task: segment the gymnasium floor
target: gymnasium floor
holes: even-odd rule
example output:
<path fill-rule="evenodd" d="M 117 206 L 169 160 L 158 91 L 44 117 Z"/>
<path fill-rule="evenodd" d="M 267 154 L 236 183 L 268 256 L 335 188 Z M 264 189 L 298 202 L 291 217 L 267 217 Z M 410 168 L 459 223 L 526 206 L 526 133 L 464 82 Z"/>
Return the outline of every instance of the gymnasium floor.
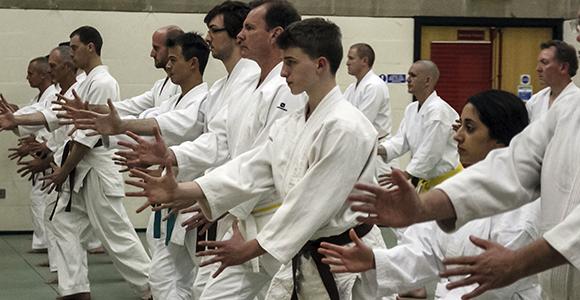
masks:
<path fill-rule="evenodd" d="M 23 234 L 11 235 L 0 235 L 0 300 L 40 300 L 55 299 L 57 295 L 57 285 L 45 283 L 56 278 L 56 274 L 49 272 L 48 267 L 40 267 L 36 265 L 47 261 L 47 254 L 30 254 L 31 234 Z M 91 283 L 91 293 L 92 299 L 101 300 L 135 300 L 139 299 L 132 292 L 129 286 L 121 277 L 114 267 L 108 255 L 104 254 L 89 255 L 89 276 Z M 139 233 L 140 237 L 144 239 L 144 233 Z"/>
<path fill-rule="evenodd" d="M 34 254 L 28 253 L 31 245 L 31 234 L 5 234 L 0 236 L 0 300 L 39 300 L 56 299 L 58 285 L 45 283 L 55 279 L 57 274 L 49 272 L 48 267 L 40 267 L 36 265 L 47 261 L 47 254 Z M 91 284 L 91 299 L 96 300 L 138 300 L 129 287 L 116 270 L 107 254 L 89 255 L 89 277 Z M 389 230 L 383 229 L 383 234 L 389 247 L 394 245 L 394 237 Z M 139 232 L 140 239 L 145 243 L 145 232 Z"/>

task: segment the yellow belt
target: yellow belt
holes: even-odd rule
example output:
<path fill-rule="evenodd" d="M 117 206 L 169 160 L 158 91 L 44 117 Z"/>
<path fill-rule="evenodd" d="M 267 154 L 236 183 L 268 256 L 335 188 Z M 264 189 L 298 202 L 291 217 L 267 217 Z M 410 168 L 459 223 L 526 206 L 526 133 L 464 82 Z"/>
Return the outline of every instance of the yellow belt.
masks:
<path fill-rule="evenodd" d="M 271 212 L 271 211 L 275 210 L 281 206 L 282 202 L 277 202 L 264 206 L 256 208 L 250 213 L 253 215 L 259 215 Z"/>
<path fill-rule="evenodd" d="M 461 164 L 457 164 L 459 165 L 454 169 L 448 172 L 434 178 L 430 179 L 420 179 L 418 183 L 417 188 L 418 193 L 423 193 L 428 191 L 437 185 L 443 182 L 447 179 L 453 176 L 459 172 L 463 170 L 463 168 Z"/>

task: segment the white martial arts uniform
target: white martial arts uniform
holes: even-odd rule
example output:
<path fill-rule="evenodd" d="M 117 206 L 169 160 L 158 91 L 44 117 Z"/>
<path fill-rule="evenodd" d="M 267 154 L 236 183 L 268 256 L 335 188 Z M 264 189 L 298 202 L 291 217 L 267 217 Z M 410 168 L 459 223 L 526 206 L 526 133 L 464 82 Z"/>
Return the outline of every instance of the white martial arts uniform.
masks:
<path fill-rule="evenodd" d="M 546 87 L 537 93 L 533 95 L 531 99 L 526 102 L 526 108 L 528 111 L 530 122 L 534 121 L 540 118 L 543 114 L 549 110 L 549 100 L 551 91 L 551 87 Z M 564 89 L 561 93 L 554 101 L 555 103 L 559 99 L 561 94 L 566 94 L 565 91 L 569 89 L 573 89 L 577 88 L 574 82 L 570 82 Z"/>
<path fill-rule="evenodd" d="M 156 81 L 151 89 L 140 95 L 117 102 L 114 103 L 116 109 L 121 117 L 126 117 L 130 116 L 137 117 L 146 110 L 155 107 L 159 107 L 161 103 L 175 95 L 181 94 L 181 90 L 179 86 L 174 84 L 167 76 L 166 78 L 160 79 Z"/>
<path fill-rule="evenodd" d="M 469 256 L 481 254 L 482 250 L 470 242 L 469 237 L 471 235 L 498 243 L 513 250 L 526 245 L 538 238 L 537 225 L 539 217 L 539 202 L 536 201 L 516 210 L 477 220 L 472 221 L 453 234 L 447 234 L 438 229 L 435 222 L 422 223 L 409 227 L 402 239 L 396 247 L 389 249 L 373 249 L 375 260 L 376 270 L 371 270 L 364 273 L 372 281 L 376 280 L 378 286 L 377 293 L 378 298 L 421 287 L 429 283 L 439 281 L 435 293 L 435 299 L 460 299 L 462 295 L 472 291 L 476 286 L 470 286 L 447 291 L 445 286 L 450 282 L 446 279 L 440 279 L 439 273 L 445 269 L 441 261 L 446 257 Z M 507 287 L 488 292 L 477 299 L 493 299 L 497 300 L 510 299 L 541 299 L 541 290 L 538 284 L 537 276 L 532 276 L 521 280 Z"/>
<path fill-rule="evenodd" d="M 580 112 L 578 105 L 580 90 L 576 87 L 568 87 L 561 93 L 548 112 L 532 123 L 521 133 L 511 141 L 509 148 L 494 150 L 482 161 L 474 165 L 437 187 L 448 195 L 456 212 L 457 220 L 454 226 L 458 227 L 473 219 L 491 215 L 517 207 L 534 200 L 541 195 L 541 210 L 539 231 L 547 242 L 571 263 L 540 273 L 540 281 L 545 299 L 580 299 L 580 239 L 578 235 L 580 224 L 579 192 L 580 186 L 580 161 L 577 152 L 580 147 L 580 137 L 577 132 L 580 122 Z M 446 230 L 454 229 L 440 224 Z"/>
<path fill-rule="evenodd" d="M 386 140 L 391 134 L 391 115 L 389 91 L 386 83 L 370 69 L 359 82 L 352 83 L 348 86 L 344 93 L 345 98 L 365 115 L 377 130 L 379 142 Z M 377 157 L 376 168 L 377 166 L 377 175 L 383 174 L 391 172 L 391 167 L 398 167 L 397 161 L 393 159 L 390 163 L 386 163 L 379 157 Z"/>
<path fill-rule="evenodd" d="M 407 106 L 398 131 L 395 135 L 380 144 L 385 148 L 388 161 L 411 151 L 411 159 L 406 168 L 407 173 L 415 177 L 425 179 L 432 179 L 451 171 L 459 165 L 459 157 L 457 151 L 457 144 L 453 139 L 453 133 L 452 126 L 459 117 L 457 113 L 434 91 L 425 101 L 419 109 L 419 101 L 413 102 Z"/>
<path fill-rule="evenodd" d="M 48 248 L 49 244 L 47 240 L 44 217 L 44 213 L 47 205 L 46 192 L 42 191 L 41 188 L 43 184 L 39 179 L 44 175 L 40 174 L 33 175 L 32 186 L 30 192 L 32 224 L 33 233 L 32 240 L 32 249 L 41 249 Z M 37 95 L 30 101 L 29 105 L 18 110 L 13 114 L 18 115 L 37 112 L 42 107 L 50 103 L 58 91 L 55 86 L 51 84 L 45 91 Z M 20 136 L 24 136 L 33 135 L 37 138 L 39 142 L 43 142 L 42 137 L 46 135 L 47 131 L 41 126 L 19 126 L 15 132 Z"/>
<path fill-rule="evenodd" d="M 184 245 L 185 230 L 180 225 L 186 216 L 180 214 L 175 221 L 161 221 L 166 214 L 166 210 L 162 212 L 151 213 L 146 235 L 152 258 L 149 280 L 153 299 L 192 299 L 192 289 L 197 267 L 190 258 L 189 252 L 186 246 L 195 248 L 195 245 Z M 207 83 L 201 83 L 193 88 L 184 95 L 176 94 L 160 103 L 158 107 L 147 109 L 140 114 L 140 119 L 155 118 L 159 126 L 165 141 L 168 145 L 178 144 L 187 140 L 194 140 L 202 133 L 204 113 L 200 110 L 201 104 L 206 100 L 208 93 Z"/>
<path fill-rule="evenodd" d="M 222 140 L 225 133 L 227 143 L 228 157 L 234 158 L 241 154 L 266 142 L 269 129 L 276 120 L 295 111 L 304 104 L 304 97 L 292 95 L 284 79 L 280 74 L 283 63 L 279 64 L 271 70 L 256 89 L 257 80 L 251 78 L 249 82 L 255 82 L 254 86 L 246 86 L 246 92 L 244 96 L 229 100 L 227 108 L 222 110 L 215 119 L 217 123 L 226 124 L 225 131 L 221 131 Z M 271 279 L 280 267 L 279 263 L 269 255 L 265 255 L 244 264 L 226 269 L 222 275 L 216 278 L 209 278 L 210 274 L 216 269 L 217 265 L 200 269 L 196 283 L 196 287 L 200 288 L 207 281 L 200 299 L 250 299 L 265 291 Z M 246 237 L 250 239 L 255 238 L 280 204 L 280 196 L 273 191 L 270 195 L 264 195 L 230 210 L 230 214 L 240 220 L 240 227 Z M 225 218 L 218 223 L 218 232 L 226 232 L 222 234 L 218 234 L 217 239 L 229 239 L 231 235 L 231 222 L 234 218 Z"/>
<path fill-rule="evenodd" d="M 206 215 L 213 219 L 245 201 L 251 201 L 263 195 L 279 194 L 283 201 L 281 205 L 260 230 L 256 238 L 263 249 L 282 263 L 288 263 L 308 241 L 340 234 L 357 224 L 356 219 L 357 214 L 351 211 L 346 199 L 357 181 L 374 182 L 374 158 L 376 154 L 377 134 L 372 125 L 361 112 L 356 109 L 344 99 L 337 86 L 321 102 L 306 121 L 304 108 L 276 122 L 271 128 L 265 143 L 239 156 L 196 181 L 205 193 L 208 201 L 201 205 Z M 371 295 L 367 284 L 359 274 L 333 274 L 342 299 L 364 299 Z M 305 299 L 320 299 L 328 294 L 315 272 L 304 271 L 311 266 L 311 261 L 302 257 L 302 268 L 300 284 L 300 295 Z M 272 282 L 268 297 L 272 299 L 290 299 L 293 280 L 277 275 Z M 374 227 L 363 239 L 373 247 L 385 247 L 378 228 Z M 290 265 L 279 269 L 279 274 L 286 275 Z"/>
<path fill-rule="evenodd" d="M 76 167 L 75 181 L 71 191 L 68 182 L 63 185 L 63 191 L 59 198 L 53 219 L 55 226 L 60 228 L 56 232 L 59 255 L 63 258 L 58 260 L 59 291 L 61 295 L 69 295 L 89 291 L 86 253 L 81 247 L 81 240 L 91 226 L 111 257 L 116 268 L 139 296 L 144 299 L 149 298 L 148 273 L 150 260 L 133 227 L 125 211 L 122 201 L 124 194 L 123 178 L 111 159 L 112 151 L 97 146 L 100 136 L 86 137 L 86 131 L 77 130 L 73 135 L 72 140 L 91 148 Z M 91 104 L 103 105 L 107 99 L 118 100 L 119 96 L 118 84 L 102 64 L 92 70 L 78 87 L 77 92 L 82 99 L 86 99 Z M 64 210 L 72 193 L 70 213 Z"/>

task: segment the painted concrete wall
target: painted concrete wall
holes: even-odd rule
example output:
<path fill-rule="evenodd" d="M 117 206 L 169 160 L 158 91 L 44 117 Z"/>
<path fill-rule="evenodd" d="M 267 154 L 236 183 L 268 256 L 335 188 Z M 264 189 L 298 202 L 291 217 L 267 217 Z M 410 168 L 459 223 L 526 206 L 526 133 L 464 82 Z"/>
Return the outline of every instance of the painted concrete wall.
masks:
<path fill-rule="evenodd" d="M 364 0 L 360 1 L 344 0 L 290 0 L 303 13 L 313 15 L 391 17 L 434 16 L 496 17 L 543 18 L 573 18 L 580 5 L 580 0 L 405 0 Z M 72 10 L 100 10 L 148 12 L 199 13 L 204 13 L 223 0 L 69 0 L 0 0 L 0 8 L 41 9 Z"/>

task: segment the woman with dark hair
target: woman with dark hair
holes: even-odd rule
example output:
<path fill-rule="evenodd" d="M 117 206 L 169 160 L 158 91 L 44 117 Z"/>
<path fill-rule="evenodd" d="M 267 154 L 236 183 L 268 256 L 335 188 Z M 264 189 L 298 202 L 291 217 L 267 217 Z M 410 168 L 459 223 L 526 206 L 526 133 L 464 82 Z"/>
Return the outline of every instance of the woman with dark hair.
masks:
<path fill-rule="evenodd" d="M 538 215 L 539 203 L 535 202 L 516 210 L 471 222 L 452 234 L 447 234 L 440 230 L 435 222 L 431 222 L 414 225 L 408 228 L 397 246 L 390 249 L 370 249 L 351 231 L 351 237 L 355 242 L 355 246 L 351 247 L 322 243 L 319 252 L 326 255 L 324 262 L 330 265 L 333 272 L 364 272 L 362 276 L 376 277 L 378 298 L 415 289 L 438 280 L 434 299 L 456 299 L 476 288 L 476 285 L 447 291 L 445 286 L 450 280 L 438 278 L 443 268 L 442 260 L 446 257 L 467 256 L 479 254 L 483 250 L 470 242 L 469 236 L 473 235 L 479 238 L 489 240 L 510 248 L 516 249 L 533 241 L 539 236 L 536 227 Z M 491 150 L 508 146 L 511 139 L 526 127 L 529 122 L 527 111 L 523 102 L 511 93 L 495 90 L 489 90 L 470 97 L 461 114 L 460 124 L 453 138 L 457 141 L 460 160 L 465 168 L 485 158 Z M 489 291 L 480 297 L 482 299 L 541 299 L 541 291 L 535 276 L 523 279 L 505 288 Z M 452 282 L 462 278 L 452 278 Z"/>

